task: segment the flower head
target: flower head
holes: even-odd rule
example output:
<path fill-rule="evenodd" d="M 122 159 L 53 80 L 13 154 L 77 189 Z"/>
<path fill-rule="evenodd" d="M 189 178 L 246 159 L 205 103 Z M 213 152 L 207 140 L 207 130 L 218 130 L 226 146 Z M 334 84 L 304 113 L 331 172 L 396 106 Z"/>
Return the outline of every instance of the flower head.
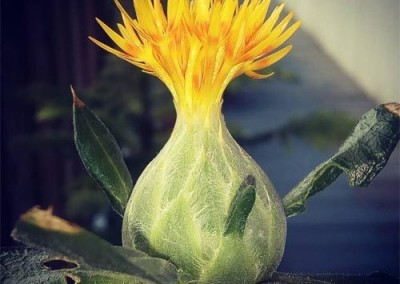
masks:
<path fill-rule="evenodd" d="M 264 75 L 257 72 L 278 61 L 290 51 L 292 46 L 280 47 L 300 26 L 299 20 L 289 26 L 294 14 L 290 13 L 279 22 L 280 15 L 284 7 L 283 4 L 275 8 L 269 18 L 265 18 L 271 0 L 245 0 L 240 4 L 238 0 L 169 0 L 166 14 L 159 0 L 133 0 L 136 13 L 136 20 L 131 17 L 117 0 L 115 2 L 122 15 L 122 24 L 118 24 L 119 33 L 115 32 L 100 20 L 96 19 L 100 25 L 121 50 L 116 50 L 92 38 L 95 43 L 106 50 L 139 67 L 144 71 L 160 78 L 167 86 L 171 92 L 178 110 L 184 109 L 190 112 L 200 109 L 207 109 L 214 105 L 219 105 L 222 99 L 222 93 L 230 81 L 243 73 L 257 79 L 270 77 L 272 73 Z"/>

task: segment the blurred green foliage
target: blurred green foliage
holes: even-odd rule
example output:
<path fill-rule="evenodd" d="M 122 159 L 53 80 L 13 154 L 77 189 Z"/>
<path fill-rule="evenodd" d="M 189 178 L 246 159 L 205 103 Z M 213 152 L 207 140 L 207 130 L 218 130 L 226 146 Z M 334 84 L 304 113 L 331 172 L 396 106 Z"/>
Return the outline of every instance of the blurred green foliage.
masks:
<path fill-rule="evenodd" d="M 268 141 L 275 138 L 280 139 L 290 148 L 291 138 L 296 137 L 301 138 L 314 147 L 319 150 L 324 150 L 336 147 L 342 143 L 351 132 L 358 120 L 346 113 L 335 111 L 317 111 L 303 116 L 293 117 L 285 124 L 279 128 L 250 136 L 243 135 L 240 129 L 235 129 L 234 135 L 239 142 L 239 143 L 249 145 Z"/>
<path fill-rule="evenodd" d="M 97 81 L 92 87 L 83 90 L 76 88 L 80 96 L 85 102 L 101 119 L 107 126 L 113 134 L 121 148 L 125 160 L 132 175 L 134 181 L 149 162 L 166 142 L 174 125 L 175 113 L 172 101 L 167 90 L 159 80 L 144 73 L 112 55 L 107 55 L 105 59 L 104 66 L 99 75 Z M 43 157 L 46 152 L 52 149 L 60 153 L 59 163 L 61 171 L 66 160 L 73 158 L 75 166 L 79 167 L 82 171 L 75 171 L 71 179 L 70 173 L 66 179 L 63 190 L 57 189 L 67 198 L 65 212 L 67 218 L 96 232 L 115 243 L 120 241 L 120 218 L 114 220 L 114 214 L 104 194 L 84 171 L 73 143 L 72 116 L 72 99 L 69 90 L 69 86 L 53 86 L 41 84 L 31 86 L 20 93 L 21 101 L 34 107 L 35 111 L 35 130 L 33 134 L 13 137 L 10 144 L 12 149 L 16 150 L 21 148 L 38 157 Z M 102 221 L 96 223 L 96 219 L 106 218 L 105 226 L 113 227 L 105 229 L 98 226 Z M 114 231 L 113 236 L 107 236 L 109 231 Z"/>
<path fill-rule="evenodd" d="M 334 111 L 318 111 L 302 117 L 293 118 L 286 126 L 281 129 L 281 133 L 288 135 L 294 135 L 304 139 L 316 148 L 321 150 L 336 147 L 344 141 L 351 132 L 357 122 L 355 118 L 346 113 Z"/>

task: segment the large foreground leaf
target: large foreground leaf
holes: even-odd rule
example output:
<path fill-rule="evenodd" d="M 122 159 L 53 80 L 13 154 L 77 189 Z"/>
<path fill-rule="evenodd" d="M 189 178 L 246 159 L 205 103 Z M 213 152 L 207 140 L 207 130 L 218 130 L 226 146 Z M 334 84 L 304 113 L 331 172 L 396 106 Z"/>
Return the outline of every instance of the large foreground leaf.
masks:
<path fill-rule="evenodd" d="M 64 220 L 52 215 L 51 211 L 34 208 L 23 215 L 13 231 L 12 235 L 16 240 L 28 245 L 46 249 L 66 258 L 72 263 L 77 265 L 76 269 L 71 269 L 69 275 L 74 275 L 80 279 L 87 278 L 98 279 L 96 283 L 111 283 L 109 279 L 121 279 L 115 283 L 123 283 L 126 279 L 130 280 L 135 279 L 142 282 L 161 283 L 173 283 L 177 281 L 177 276 L 175 267 L 166 260 L 150 257 L 141 252 L 119 247 L 115 247 L 91 233 L 78 226 L 71 224 Z"/>
<path fill-rule="evenodd" d="M 65 264 L 66 268 L 68 262 L 59 255 L 50 254 L 40 249 L 18 248 L 20 249 L 6 250 L 0 254 L 1 263 L 0 268 L 0 283 L 67 283 L 66 275 L 61 270 L 50 270 L 46 265 L 46 261 L 53 259 L 58 259 Z"/>
<path fill-rule="evenodd" d="M 114 209 L 122 216 L 124 212 L 126 205 L 133 187 L 133 183 L 129 172 L 123 158 L 118 144 L 113 136 L 102 122 L 76 95 L 72 88 L 73 100 L 74 135 L 76 147 L 88 173 L 99 183 L 107 195 Z"/>
<path fill-rule="evenodd" d="M 146 283 L 147 281 L 132 275 L 91 268 L 86 265 L 79 265 L 74 261 L 60 254 L 50 251 L 42 249 L 27 248 L 21 247 L 3 251 L 0 255 L 1 262 L 0 271 L 0 283 L 10 284 L 29 283 L 51 283 L 55 284 L 90 283 L 104 283 L 127 284 Z"/>
<path fill-rule="evenodd" d="M 40 249 L 14 248 L 15 249 L 3 251 L 0 255 L 1 262 L 0 269 L 0 283 L 8 284 L 31 283 L 42 283 L 65 284 L 79 283 L 116 284 L 127 284 L 146 283 L 130 275 L 108 271 L 95 270 L 82 267 L 77 268 L 69 268 L 70 264 L 69 260 L 61 255 Z M 338 284 L 397 284 L 400 280 L 385 273 L 379 272 L 372 273 L 368 275 L 320 274 L 304 274 L 282 273 L 276 272 L 269 278 L 264 280 L 259 283 L 272 284 L 296 284 L 300 283 L 305 284 L 333 283 Z M 57 266 L 49 263 L 57 261 Z"/>
<path fill-rule="evenodd" d="M 350 185 L 356 187 L 363 187 L 369 185 L 376 176 L 385 166 L 400 137 L 400 104 L 391 103 L 386 105 L 381 105 L 364 114 L 352 133 L 346 140 L 335 155 L 332 158 L 321 164 L 313 171 L 290 192 L 283 198 L 285 213 L 289 217 L 302 213 L 305 209 L 306 200 L 328 186 L 343 172 L 347 175 Z"/>

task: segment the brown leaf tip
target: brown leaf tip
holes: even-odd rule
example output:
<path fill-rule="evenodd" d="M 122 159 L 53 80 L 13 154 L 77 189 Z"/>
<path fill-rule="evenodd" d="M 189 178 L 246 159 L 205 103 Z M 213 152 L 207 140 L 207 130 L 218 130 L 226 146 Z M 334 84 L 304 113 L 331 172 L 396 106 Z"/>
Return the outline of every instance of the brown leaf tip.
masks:
<path fill-rule="evenodd" d="M 21 216 L 21 220 L 35 225 L 43 229 L 52 231 L 56 231 L 74 234 L 82 231 L 80 227 L 58 217 L 53 215 L 51 208 L 47 210 L 42 210 L 36 207 L 34 207 L 26 213 Z"/>
<path fill-rule="evenodd" d="M 73 103 L 74 106 L 83 107 L 86 105 L 80 100 L 76 94 L 75 90 L 73 89 L 72 85 L 70 85 L 71 93 L 72 93 Z"/>
<path fill-rule="evenodd" d="M 393 103 L 388 103 L 383 105 L 388 111 L 398 116 L 399 118 L 400 116 L 400 103 L 392 102 Z"/>

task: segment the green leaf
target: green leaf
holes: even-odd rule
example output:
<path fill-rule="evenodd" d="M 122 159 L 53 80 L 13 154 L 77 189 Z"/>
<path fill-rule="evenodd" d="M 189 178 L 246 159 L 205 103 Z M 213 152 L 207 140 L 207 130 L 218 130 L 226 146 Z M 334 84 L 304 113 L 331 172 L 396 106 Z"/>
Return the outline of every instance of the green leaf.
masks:
<path fill-rule="evenodd" d="M 91 233 L 58 217 L 52 215 L 51 211 L 34 208 L 21 217 L 12 233 L 14 239 L 27 245 L 46 249 L 54 252 L 67 258 L 72 262 L 76 263 L 79 267 L 89 271 L 96 271 L 96 277 L 101 277 L 110 273 L 111 272 L 122 279 L 135 277 L 156 283 L 175 283 L 177 280 L 177 273 L 175 267 L 166 260 L 150 257 L 141 252 L 125 248 L 119 248 L 115 247 Z M 78 276 L 89 277 L 82 274 L 78 274 Z M 103 271 L 108 271 L 104 275 Z"/>
<path fill-rule="evenodd" d="M 0 267 L 0 283 L 50 283 L 57 284 L 84 283 L 113 283 L 117 284 L 124 283 L 134 284 L 138 283 L 153 283 L 135 276 L 116 272 L 91 268 L 86 265 L 79 265 L 75 261 L 71 260 L 60 254 L 49 251 L 44 249 L 28 248 L 21 247 L 16 249 L 3 251 L 0 255 L 2 265 Z"/>
<path fill-rule="evenodd" d="M 27 248 L 19 248 L 17 249 L 1 251 L 0 258 L 1 262 L 0 269 L 0 283 L 61 283 L 66 284 L 65 274 L 59 270 L 51 271 L 46 265 L 46 261 L 53 259 L 59 259 L 66 262 L 68 262 L 59 255 L 49 254 L 43 250 Z"/>
<path fill-rule="evenodd" d="M 72 88 L 73 100 L 74 135 L 76 147 L 88 173 L 99 183 L 107 195 L 114 209 L 115 209 L 122 217 L 131 192 L 133 188 L 133 184 L 131 176 L 122 156 L 121 152 L 114 137 L 102 122 L 76 95 Z"/>
<path fill-rule="evenodd" d="M 256 181 L 255 181 L 254 177 L 249 175 L 242 183 L 239 188 L 232 202 L 230 207 L 228 216 L 225 227 L 224 235 L 236 234 L 242 237 L 244 232 L 246 222 L 249 215 L 253 207 L 256 198 L 255 185 Z"/>
<path fill-rule="evenodd" d="M 76 279 L 77 283 L 86 283 L 107 284 L 136 284 L 151 283 L 149 282 L 134 276 L 126 274 L 109 271 L 95 270 L 78 270 L 75 272 L 71 272 L 66 274 L 67 278 L 68 276 L 72 279 Z"/>
<path fill-rule="evenodd" d="M 0 267 L 0 283 L 42 283 L 65 284 L 76 283 L 121 284 L 149 283 L 131 275 L 108 271 L 91 269 L 85 266 L 81 266 L 76 268 L 68 268 L 71 260 L 59 254 L 41 249 L 25 248 L 21 247 L 16 249 L 2 251 L 0 255 L 1 264 Z M 328 283 L 337 283 L 372 284 L 381 283 L 394 284 L 398 283 L 398 279 L 382 272 L 375 272 L 368 275 L 321 274 L 299 274 L 275 272 L 272 276 L 258 283 L 265 283 L 276 284 L 280 283 L 295 284 L 300 283 L 305 284 Z M 49 266 L 49 261 L 61 261 L 57 268 Z"/>
<path fill-rule="evenodd" d="M 392 102 L 391 104 L 381 105 L 364 114 L 352 133 L 345 141 L 338 151 L 332 158 L 321 164 L 283 198 L 286 217 L 294 216 L 301 213 L 305 210 L 305 206 L 307 199 L 329 186 L 343 171 L 347 175 L 350 185 L 354 187 L 363 187 L 368 186 L 377 175 L 385 166 L 400 137 L 400 121 L 399 117 L 400 111 L 400 105 Z"/>

